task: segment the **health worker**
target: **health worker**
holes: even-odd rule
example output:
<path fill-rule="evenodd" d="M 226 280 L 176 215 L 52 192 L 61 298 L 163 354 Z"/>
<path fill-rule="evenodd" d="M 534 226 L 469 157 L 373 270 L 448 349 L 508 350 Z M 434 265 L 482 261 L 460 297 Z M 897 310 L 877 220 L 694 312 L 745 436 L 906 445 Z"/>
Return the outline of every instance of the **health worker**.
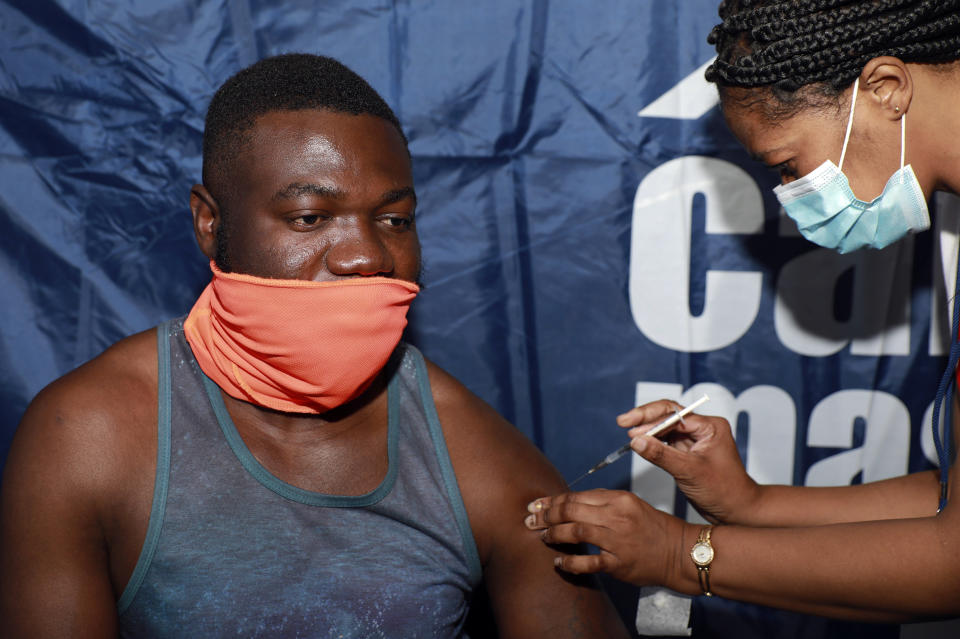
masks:
<path fill-rule="evenodd" d="M 630 492 L 597 490 L 542 498 L 530 503 L 527 527 L 542 531 L 546 545 L 588 542 L 601 549 L 598 555 L 556 554 L 556 567 L 569 573 L 605 572 L 636 585 L 661 585 L 688 595 L 705 594 L 836 618 L 889 622 L 960 616 L 960 471 L 948 475 L 950 437 L 934 428 L 941 469 L 861 485 L 837 487 L 758 486 L 744 471 L 727 420 L 692 414 L 671 434 L 668 445 L 643 433 L 679 408 L 673 401 L 656 401 L 618 416 L 618 424 L 629 429 L 633 451 L 673 475 L 680 490 L 711 525 L 692 524 L 656 510 Z M 723 114 L 732 132 L 753 156 L 780 173 L 777 198 L 806 239 L 842 253 L 865 248 L 880 248 L 931 225 L 927 203 L 935 191 L 960 192 L 960 0 L 733 0 L 719 4 L 721 23 L 708 35 L 719 56 L 705 74 L 719 89 Z M 934 424 L 947 423 L 958 352 L 955 304 L 951 356 L 935 402 Z"/>

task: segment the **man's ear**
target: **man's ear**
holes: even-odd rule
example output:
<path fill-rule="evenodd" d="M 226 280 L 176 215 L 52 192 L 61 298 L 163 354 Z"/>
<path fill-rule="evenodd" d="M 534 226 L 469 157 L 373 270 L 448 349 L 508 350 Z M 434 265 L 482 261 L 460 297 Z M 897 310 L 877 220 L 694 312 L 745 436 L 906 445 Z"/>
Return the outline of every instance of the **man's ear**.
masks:
<path fill-rule="evenodd" d="M 864 67 L 860 77 L 860 89 L 866 91 L 860 96 L 865 97 L 881 109 L 884 116 L 891 120 L 898 120 L 908 111 L 913 95 L 913 87 L 912 76 L 905 63 L 898 58 L 890 56 L 881 56 L 870 60 Z"/>
<path fill-rule="evenodd" d="M 217 202 L 205 187 L 201 184 L 196 184 L 191 188 L 190 197 L 190 208 L 192 213 L 195 235 L 200 249 L 210 260 L 214 259 L 217 243 L 216 236 L 221 220 L 221 216 Z"/>

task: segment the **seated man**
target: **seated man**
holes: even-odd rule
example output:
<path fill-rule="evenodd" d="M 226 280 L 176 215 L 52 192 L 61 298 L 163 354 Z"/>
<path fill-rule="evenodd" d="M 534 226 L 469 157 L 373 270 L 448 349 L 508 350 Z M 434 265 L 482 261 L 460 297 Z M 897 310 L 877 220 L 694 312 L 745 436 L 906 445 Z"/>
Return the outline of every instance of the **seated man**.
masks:
<path fill-rule="evenodd" d="M 51 384 L 33 400 L 14 439 L 3 481 L 0 601 L 3 637 L 299 636 L 320 637 L 452 637 L 461 635 L 474 590 L 484 584 L 501 637 L 626 637 L 614 608 L 592 583 L 563 577 L 551 566 L 552 552 L 518 522 L 531 498 L 564 491 L 564 482 L 535 448 L 482 401 L 400 339 L 421 266 L 411 166 L 406 140 L 391 109 L 359 76 L 330 58 L 296 54 L 265 59 L 227 80 L 211 101 L 204 135 L 203 184 L 192 187 L 190 202 L 199 247 L 211 260 L 213 278 L 187 317 L 123 340 L 92 361 Z"/>

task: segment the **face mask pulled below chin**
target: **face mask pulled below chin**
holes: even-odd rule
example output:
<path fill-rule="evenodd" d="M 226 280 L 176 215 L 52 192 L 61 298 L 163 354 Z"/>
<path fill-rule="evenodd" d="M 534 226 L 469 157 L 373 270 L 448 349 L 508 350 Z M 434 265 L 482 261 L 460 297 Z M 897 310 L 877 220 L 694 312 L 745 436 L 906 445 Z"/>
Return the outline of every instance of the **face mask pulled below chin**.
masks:
<path fill-rule="evenodd" d="M 184 322 L 184 334 L 203 372 L 229 395 L 269 409 L 294 413 L 319 414 L 352 401 L 365 391 L 387 363 L 406 326 L 407 310 L 420 289 L 414 283 L 383 277 L 360 277 L 328 282 L 263 278 L 235 273 L 223 273 L 211 262 L 213 277 Z"/>
<path fill-rule="evenodd" d="M 901 150 L 900 169 L 889 178 L 881 195 L 869 203 L 856 198 L 841 168 L 849 139 L 858 88 L 858 79 L 854 85 L 850 116 L 843 145 L 839 167 L 828 160 L 808 174 L 790 183 L 776 187 L 774 192 L 788 216 L 796 222 L 801 233 L 805 238 L 823 247 L 846 253 L 865 247 L 883 248 L 911 233 L 926 230 L 931 225 L 926 200 L 911 165 L 904 166 L 905 114 L 901 118 Z"/>

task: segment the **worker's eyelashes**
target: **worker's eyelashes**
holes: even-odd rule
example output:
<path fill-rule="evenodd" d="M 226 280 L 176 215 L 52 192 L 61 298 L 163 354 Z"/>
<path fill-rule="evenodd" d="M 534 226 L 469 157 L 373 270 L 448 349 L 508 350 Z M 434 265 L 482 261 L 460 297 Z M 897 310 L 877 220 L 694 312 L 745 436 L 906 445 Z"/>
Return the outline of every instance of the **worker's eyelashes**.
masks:
<path fill-rule="evenodd" d="M 787 178 L 794 179 L 798 177 L 795 168 L 791 166 L 789 161 L 768 167 L 782 178 Z"/>

